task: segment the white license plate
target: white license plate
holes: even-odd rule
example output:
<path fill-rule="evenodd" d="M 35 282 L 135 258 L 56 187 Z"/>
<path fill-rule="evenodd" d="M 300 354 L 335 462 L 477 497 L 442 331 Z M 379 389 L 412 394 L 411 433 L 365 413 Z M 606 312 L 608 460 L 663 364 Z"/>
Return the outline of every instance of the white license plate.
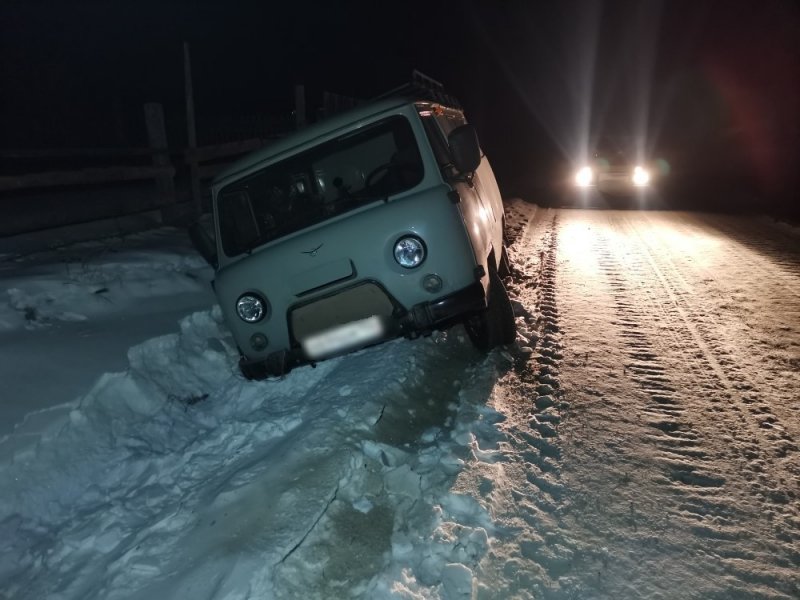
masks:
<path fill-rule="evenodd" d="M 351 322 L 344 325 L 338 326 L 308 337 L 301 343 L 307 356 L 311 359 L 317 359 L 353 348 L 378 339 L 384 334 L 384 328 L 381 319 L 377 315 L 360 320 Z"/>

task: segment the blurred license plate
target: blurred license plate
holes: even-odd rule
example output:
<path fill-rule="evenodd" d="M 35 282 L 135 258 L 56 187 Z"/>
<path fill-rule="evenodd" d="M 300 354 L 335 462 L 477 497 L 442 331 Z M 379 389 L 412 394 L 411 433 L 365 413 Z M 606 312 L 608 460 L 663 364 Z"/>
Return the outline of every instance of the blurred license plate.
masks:
<path fill-rule="evenodd" d="M 301 343 L 307 356 L 312 359 L 319 358 L 349 349 L 380 338 L 385 333 L 381 319 L 376 315 L 368 318 L 348 323 L 308 337 Z"/>

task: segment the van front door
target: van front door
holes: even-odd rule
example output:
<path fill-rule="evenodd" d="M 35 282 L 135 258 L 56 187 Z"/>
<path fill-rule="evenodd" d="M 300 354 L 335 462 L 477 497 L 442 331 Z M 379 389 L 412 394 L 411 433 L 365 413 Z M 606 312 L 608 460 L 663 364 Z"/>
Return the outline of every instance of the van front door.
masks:
<path fill-rule="evenodd" d="M 487 257 L 492 246 L 492 239 L 491 232 L 493 228 L 489 222 L 493 217 L 493 213 L 485 204 L 474 181 L 470 183 L 451 178 L 448 182 L 458 195 L 459 200 L 458 207 L 474 252 L 476 263 L 487 267 Z M 420 115 L 430 142 L 441 168 L 445 168 L 451 161 L 446 140 L 448 133 L 458 126 L 464 123 L 463 117 L 453 115 L 447 116 L 443 114 L 437 115 L 430 111 L 421 111 Z"/>

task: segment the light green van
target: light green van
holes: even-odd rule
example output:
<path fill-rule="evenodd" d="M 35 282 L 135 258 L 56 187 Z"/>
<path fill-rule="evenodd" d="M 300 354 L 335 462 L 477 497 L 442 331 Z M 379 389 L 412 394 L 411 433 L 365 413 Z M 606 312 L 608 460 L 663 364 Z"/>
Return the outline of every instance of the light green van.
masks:
<path fill-rule="evenodd" d="M 504 209 L 494 174 L 461 110 L 432 101 L 399 97 L 376 101 L 301 130 L 239 161 L 216 178 L 212 186 L 215 240 L 197 226 L 190 232 L 197 247 L 216 268 L 214 287 L 221 309 L 241 353 L 240 368 L 248 379 L 285 374 L 290 369 L 401 336 L 413 338 L 463 322 L 472 341 L 483 350 L 515 341 L 514 313 L 501 279 L 509 270 L 503 241 Z"/>

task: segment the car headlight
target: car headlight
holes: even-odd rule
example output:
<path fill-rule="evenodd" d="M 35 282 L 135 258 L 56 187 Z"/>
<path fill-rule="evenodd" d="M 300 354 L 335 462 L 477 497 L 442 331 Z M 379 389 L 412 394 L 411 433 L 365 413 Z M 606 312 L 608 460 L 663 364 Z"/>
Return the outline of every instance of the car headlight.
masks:
<path fill-rule="evenodd" d="M 426 251 L 425 246 L 421 239 L 413 236 L 406 236 L 401 238 L 395 243 L 393 253 L 395 259 L 399 265 L 405 268 L 414 268 L 420 265 L 424 260 L 426 256 Z"/>
<path fill-rule="evenodd" d="M 594 178 L 594 174 L 591 168 L 586 166 L 577 171 L 575 178 L 575 184 L 579 187 L 588 187 L 592 182 Z"/>
<path fill-rule="evenodd" d="M 253 293 L 246 293 L 239 297 L 236 303 L 236 310 L 239 317 L 246 322 L 253 323 L 260 321 L 266 315 L 267 309 L 267 305 L 265 300 Z"/>
<path fill-rule="evenodd" d="M 632 179 L 634 186 L 647 186 L 650 180 L 650 175 L 647 170 L 640 166 L 635 166 L 633 174 Z"/>

